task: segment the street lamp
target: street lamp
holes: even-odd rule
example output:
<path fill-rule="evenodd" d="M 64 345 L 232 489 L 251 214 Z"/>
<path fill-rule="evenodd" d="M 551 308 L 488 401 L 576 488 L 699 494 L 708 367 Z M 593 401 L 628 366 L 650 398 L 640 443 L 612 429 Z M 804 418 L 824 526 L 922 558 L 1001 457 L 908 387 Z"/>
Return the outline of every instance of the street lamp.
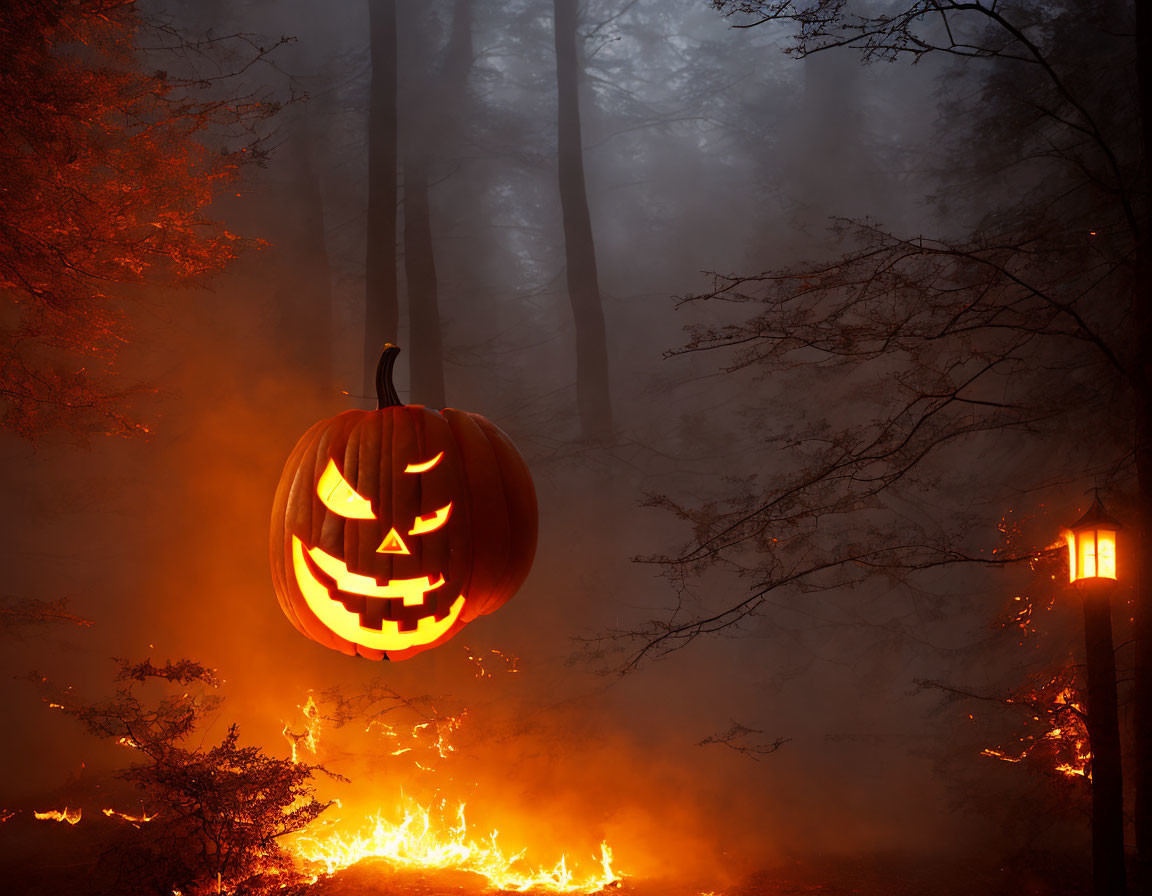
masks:
<path fill-rule="evenodd" d="M 1097 494 L 1088 511 L 1066 533 L 1069 555 L 1069 578 L 1083 600 L 1086 652 L 1087 708 L 1085 723 L 1088 732 L 1091 755 L 1093 896 L 1123 896 L 1126 885 L 1124 849 L 1122 770 L 1110 597 L 1117 580 L 1117 534 L 1122 526 L 1106 512 Z"/>
<path fill-rule="evenodd" d="M 1069 567 L 1070 581 L 1081 588 L 1081 581 L 1088 585 L 1088 580 L 1099 579 L 1116 581 L 1117 575 L 1117 560 L 1116 549 L 1117 533 L 1121 528 L 1121 524 L 1108 514 L 1097 495 L 1091 506 L 1081 519 L 1071 526 L 1066 535 L 1069 551 Z M 1107 583 L 1099 582 L 1093 584 L 1107 587 Z"/>

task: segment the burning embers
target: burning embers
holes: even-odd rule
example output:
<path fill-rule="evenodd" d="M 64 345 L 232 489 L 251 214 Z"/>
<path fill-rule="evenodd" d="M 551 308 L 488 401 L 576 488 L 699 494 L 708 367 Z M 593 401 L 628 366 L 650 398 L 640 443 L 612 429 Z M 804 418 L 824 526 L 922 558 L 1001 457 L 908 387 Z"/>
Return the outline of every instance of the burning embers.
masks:
<path fill-rule="evenodd" d="M 609 845 L 580 837 L 581 847 L 574 851 L 545 847 L 549 864 L 533 859 L 522 841 L 510 845 L 495 829 L 469 827 L 463 802 L 443 795 L 457 778 L 443 764 L 457 754 L 451 741 L 466 719 L 464 709 L 450 715 L 439 713 L 428 698 L 404 698 L 384 684 L 349 695 L 334 691 L 309 696 L 300 708 L 304 724 L 298 732 L 286 723 L 282 732 L 292 746 L 292 762 L 302 764 L 303 756 L 318 757 L 322 735 L 353 722 L 364 722 L 349 729 L 359 737 L 369 736 L 372 767 L 378 768 L 382 760 L 397 772 L 401 764 L 414 769 L 416 778 L 435 787 L 437 796 L 423 804 L 404 796 L 398 813 L 355 814 L 334 798 L 325 805 L 311 800 L 311 790 L 283 811 L 289 813 L 302 804 L 342 812 L 343 818 L 316 817 L 318 811 L 288 833 L 283 844 L 295 862 L 270 869 L 260 864 L 269 854 L 257 854 L 255 868 L 263 874 L 289 873 L 295 878 L 318 880 L 369 859 L 384 861 L 392 874 L 417 872 L 422 876 L 462 872 L 478 876 L 492 889 L 573 894 L 593 893 L 617 886 L 623 876 L 614 871 Z M 158 818 L 161 825 L 172 818 L 162 799 L 159 811 L 141 807 L 138 813 L 98 807 L 52 809 L 34 812 L 36 820 L 70 825 L 112 823 L 140 828 Z M 531 835 L 538 826 L 533 815 L 523 821 L 501 803 L 488 815 Z M 0 810 L 0 823 L 16 816 L 17 810 Z M 347 757 L 344 744 L 327 752 Z M 373 785 L 371 780 L 357 784 L 360 794 Z M 397 709 L 403 714 L 386 721 L 381 717 Z M 332 771 L 333 780 L 348 781 Z M 310 765 L 302 773 L 322 768 Z M 367 867 L 368 875 L 380 873 Z"/>
<path fill-rule="evenodd" d="M 74 826 L 82 820 L 82 810 L 66 807 L 62 810 L 34 811 L 33 816 L 38 820 L 44 820 L 60 822 L 64 822 Z"/>
<path fill-rule="evenodd" d="M 66 823 L 74 826 L 80 823 L 83 817 L 83 810 L 79 808 L 71 808 L 66 806 L 60 810 L 55 809 L 40 811 L 33 811 L 33 817 L 40 821 L 49 821 Z M 127 822 L 138 828 L 142 824 L 150 822 L 157 818 L 158 813 L 149 814 L 143 811 L 140 815 L 135 815 L 110 808 L 105 808 L 101 811 L 107 817 Z M 0 810 L 0 822 L 7 821 L 17 815 L 19 810 Z"/>
<path fill-rule="evenodd" d="M 371 818 L 357 831 L 350 834 L 332 833 L 322 837 L 302 836 L 293 846 L 294 853 L 304 862 L 322 866 L 324 873 L 331 874 L 367 859 L 383 859 L 402 869 L 469 871 L 481 875 L 499 890 L 541 890 L 570 893 L 593 893 L 617 884 L 621 876 L 613 871 L 611 849 L 602 842 L 594 871 L 570 868 L 565 855 L 554 866 L 534 868 L 525 860 L 525 850 L 508 853 L 500 846 L 497 831 L 478 839 L 468 830 L 464 804 L 459 804 L 453 813 L 448 813 L 446 804 L 442 801 L 437 812 L 409 801 L 399 820 L 390 820 L 379 814 Z"/>
<path fill-rule="evenodd" d="M 557 893 L 593 893 L 618 884 L 622 876 L 612 869 L 612 850 L 603 842 L 597 855 L 588 855 L 585 861 L 571 863 L 565 853 L 551 866 L 533 864 L 524 848 L 511 849 L 501 842 L 497 830 L 483 835 L 468 826 L 464 803 L 440 797 L 425 805 L 406 797 L 395 814 L 382 813 L 328 820 L 327 814 L 294 838 L 289 848 L 295 857 L 315 876 L 333 874 L 369 859 L 383 860 L 400 871 L 464 871 L 482 876 L 494 889 L 521 891 L 547 891 Z M 456 752 L 449 738 L 460 729 L 466 714 L 440 715 L 428 706 L 431 714 L 407 725 L 382 721 L 379 713 L 411 705 L 389 690 L 382 701 L 373 699 L 363 708 L 369 719 L 364 731 L 379 737 L 380 751 L 426 773 L 435 770 L 418 759 L 437 765 Z M 304 724 L 298 733 L 286 723 L 282 732 L 292 746 L 292 759 L 297 762 L 304 751 L 316 757 L 325 721 L 337 729 L 355 716 L 326 716 L 311 693 L 300 707 Z M 453 777 L 436 775 L 438 789 Z"/>
<path fill-rule="evenodd" d="M 121 812 L 110 808 L 106 808 L 102 810 L 104 815 L 111 818 L 116 818 L 127 822 L 138 828 L 142 824 L 150 822 L 157 818 L 159 813 L 157 812 L 150 814 L 143 812 L 139 815 Z"/>
<path fill-rule="evenodd" d="M 1072 686 L 1067 684 L 1055 693 L 1049 706 L 1034 711 L 1033 721 L 1045 721 L 1046 730 L 1040 735 L 1025 735 L 1012 750 L 988 748 L 981 751 L 982 755 L 1013 763 L 1043 755 L 1048 757 L 1054 771 L 1070 778 L 1080 777 L 1091 778 L 1091 754 L 1084 719 L 1084 711 Z M 1028 705 L 1039 703 L 1039 699 L 1028 700 L 1015 698 L 1006 702 Z M 1055 678 L 1050 685 L 1059 681 Z"/>

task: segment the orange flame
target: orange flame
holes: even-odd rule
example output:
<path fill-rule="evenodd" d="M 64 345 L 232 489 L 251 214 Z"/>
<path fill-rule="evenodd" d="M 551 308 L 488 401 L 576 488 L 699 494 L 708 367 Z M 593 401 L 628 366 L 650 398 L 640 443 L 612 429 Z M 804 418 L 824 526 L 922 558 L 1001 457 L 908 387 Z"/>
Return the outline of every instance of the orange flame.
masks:
<path fill-rule="evenodd" d="M 486 662 L 491 658 L 484 655 L 472 653 L 472 648 L 464 647 L 467 659 L 475 668 L 474 678 L 493 678 L 496 674 L 487 667 Z M 489 653 L 504 664 L 504 668 L 498 671 L 514 674 L 520 671 L 518 667 L 519 657 L 511 654 L 506 654 L 496 649 L 490 649 Z"/>
<path fill-rule="evenodd" d="M 298 733 L 291 730 L 289 724 L 285 723 L 281 733 L 288 740 L 291 748 L 291 761 L 297 764 L 300 760 L 300 752 L 301 746 L 314 756 L 317 751 L 322 724 L 319 708 L 314 699 L 313 695 L 309 694 L 306 703 L 299 707 L 304 719 L 304 730 Z"/>
<path fill-rule="evenodd" d="M 34 811 L 34 817 L 38 820 L 48 820 L 60 822 L 65 822 L 71 825 L 75 825 L 80 822 L 82 815 L 82 810 L 78 808 L 73 810 L 66 806 L 63 810 Z"/>
<path fill-rule="evenodd" d="M 409 727 L 398 727 L 378 719 L 370 720 L 365 729 L 366 733 L 377 729 L 382 736 L 411 743 L 396 743 L 388 753 L 393 756 L 400 756 L 417 751 L 434 751 L 439 758 L 446 759 L 457 750 L 448 738 L 461 727 L 467 714 L 466 710 L 454 716 L 438 716 L 432 720 L 413 724 Z M 414 758 L 414 764 L 424 770 L 431 770 Z M 295 735 L 287 734 L 290 738 Z"/>
<path fill-rule="evenodd" d="M 1072 759 L 1056 766 L 1056 771 L 1068 776 L 1082 776 L 1090 779 L 1091 754 L 1086 727 L 1083 722 L 1083 708 L 1073 700 L 1075 696 L 1071 688 L 1067 687 L 1056 696 L 1055 701 L 1058 706 L 1065 706 L 1074 711 L 1063 725 L 1054 725 L 1044 737 L 1070 746 Z"/>
<path fill-rule="evenodd" d="M 102 811 L 105 816 L 118 818 L 128 822 L 138 828 L 140 824 L 150 822 L 156 818 L 159 813 L 154 813 L 150 815 L 143 813 L 138 816 L 120 812 L 110 808 L 104 808 Z"/>
<path fill-rule="evenodd" d="M 542 890 L 558 893 L 593 893 L 617 883 L 623 877 L 612 869 L 612 850 L 602 842 L 596 869 L 578 873 L 563 854 L 553 867 L 534 867 L 525 862 L 525 850 L 506 853 L 499 843 L 496 830 L 479 840 L 469 833 L 463 802 L 457 808 L 453 822 L 437 817 L 427 807 L 409 802 L 400 821 L 390 821 L 380 813 L 370 818 L 366 828 L 351 834 L 331 833 L 322 838 L 302 836 L 292 845 L 293 852 L 304 862 L 323 866 L 324 874 L 331 874 L 369 858 L 382 858 L 400 868 L 427 870 L 432 869 L 469 871 L 484 876 L 496 889 L 517 891 Z"/>
<path fill-rule="evenodd" d="M 477 873 L 501 890 L 544 890 L 556 893 L 593 893 L 615 884 L 622 876 L 613 871 L 611 849 L 602 842 L 594 871 L 570 867 L 565 854 L 551 867 L 535 867 L 526 862 L 524 848 L 507 854 L 498 841 L 498 831 L 481 838 L 469 831 L 463 801 L 457 806 L 452 819 L 444 818 L 448 800 L 441 800 L 437 811 L 408 799 L 397 822 L 387 819 L 382 811 L 344 826 L 338 820 L 312 826 L 326 833 L 300 832 L 290 848 L 298 860 L 329 875 L 369 858 L 381 858 L 402 869 L 467 871 Z M 463 711 L 453 716 L 442 716 L 400 727 L 372 718 L 364 730 L 378 729 L 383 736 L 393 739 L 392 757 L 410 754 L 414 767 L 427 772 L 435 771 L 414 757 L 433 753 L 444 760 L 457 750 L 448 738 L 462 726 L 467 713 Z M 302 747 L 316 756 L 321 729 L 321 712 L 311 694 L 300 708 L 305 718 L 304 732 L 296 733 L 286 723 L 282 732 L 292 747 L 292 761 L 297 762 Z"/>
<path fill-rule="evenodd" d="M 1047 747 L 1057 755 L 1058 760 L 1054 766 L 1055 771 L 1068 777 L 1083 777 L 1090 780 L 1091 753 L 1086 729 L 1082 720 L 1083 708 L 1076 700 L 1075 692 L 1071 686 L 1066 686 L 1055 695 L 1049 714 L 1048 729 L 1041 737 L 1028 736 L 1017 750 L 1011 752 L 992 748 L 983 749 L 980 754 L 1007 762 L 1018 763 L 1028 758 L 1040 747 Z"/>

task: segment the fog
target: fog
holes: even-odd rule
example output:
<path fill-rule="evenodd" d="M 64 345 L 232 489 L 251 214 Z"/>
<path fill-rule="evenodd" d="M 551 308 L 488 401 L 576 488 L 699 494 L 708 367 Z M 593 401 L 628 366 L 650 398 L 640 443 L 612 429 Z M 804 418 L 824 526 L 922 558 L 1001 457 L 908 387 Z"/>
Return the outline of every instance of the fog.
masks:
<path fill-rule="evenodd" d="M 530 577 L 509 603 L 437 648 L 396 664 L 343 656 L 297 633 L 279 608 L 268 569 L 268 520 L 275 487 L 294 443 L 316 420 L 376 403 L 363 389 L 369 78 L 367 3 L 151 3 L 151 11 L 187 30 L 293 39 L 240 79 L 287 102 L 260 134 L 269 154 L 210 210 L 233 232 L 265 242 L 204 282 L 177 290 L 141 290 L 128 312 L 132 327 L 118 363 L 118 379 L 142 387 L 134 406 L 150 430 L 143 438 L 0 438 L 7 509 L 3 554 L 8 596 L 68 601 L 92 627 L 46 626 L 5 641 L 3 699 L 12 723 L 0 746 L 0 806 L 26 810 L 66 802 L 125 763 L 124 750 L 83 735 L 75 720 L 48 709 L 26 671 L 95 698 L 112 690 L 113 657 L 192 658 L 220 671 L 224 703 L 200 738 L 212 743 L 238 722 L 241 741 L 286 756 L 308 694 L 359 693 L 374 682 L 461 722 L 446 756 L 427 745 L 393 756 L 394 740 L 360 721 L 323 727 L 315 760 L 349 779 L 319 784 L 344 819 L 392 808 L 405 796 L 467 802 L 470 819 L 549 863 L 561 853 L 586 861 L 607 840 L 621 870 L 640 879 L 674 879 L 717 891 L 753 874 L 865 860 L 997 865 L 1026 849 L 1055 850 L 1083 838 L 1083 816 L 1022 819 L 1019 806 L 1037 798 L 1037 774 L 980 754 L 998 742 L 986 714 L 916 684 L 927 679 L 974 690 L 1005 688 L 1035 658 L 1014 656 L 1000 626 L 1028 572 L 976 568 L 776 595 L 739 624 L 620 674 L 640 642 L 610 637 L 664 617 L 679 600 L 689 611 L 748 591 L 749 579 L 715 566 L 681 590 L 649 556 L 673 554 L 692 539 L 692 523 L 649 503 L 655 494 L 695 507 L 803 462 L 766 441 L 816 411 L 840 420 L 867 419 L 866 383 L 737 369 L 720 353 L 669 354 L 687 342 L 686 325 L 743 321 L 747 306 L 677 301 L 712 288 L 712 273 L 754 273 L 836 253 L 833 217 L 867 218 L 903 233 L 947 230 L 958 212 L 931 200 L 955 128 L 946 99 L 969 89 L 966 73 L 940 61 L 864 65 L 850 52 L 788 58 L 786 25 L 740 30 L 700 0 L 589 1 L 581 10 L 583 158 L 605 324 L 615 438 L 608 446 L 582 440 L 577 412 L 576 339 L 565 279 L 565 242 L 556 177 L 556 83 L 550 2 L 475 2 L 467 91 L 430 126 L 429 193 L 447 404 L 488 417 L 511 437 L 532 470 L 540 508 L 539 550 Z M 423 88 L 407 35 L 422 21 L 435 50 L 448 38 L 452 2 L 399 5 L 401 135 Z M 934 490 L 939 510 L 994 521 L 1004 511 L 976 483 L 987 459 L 961 454 Z M 398 389 L 403 402 L 424 403 L 410 387 L 410 322 L 401 254 Z M 707 741 L 739 724 L 755 732 L 735 744 L 782 745 L 760 756 Z M 402 706 L 384 720 L 409 728 L 420 719 Z"/>

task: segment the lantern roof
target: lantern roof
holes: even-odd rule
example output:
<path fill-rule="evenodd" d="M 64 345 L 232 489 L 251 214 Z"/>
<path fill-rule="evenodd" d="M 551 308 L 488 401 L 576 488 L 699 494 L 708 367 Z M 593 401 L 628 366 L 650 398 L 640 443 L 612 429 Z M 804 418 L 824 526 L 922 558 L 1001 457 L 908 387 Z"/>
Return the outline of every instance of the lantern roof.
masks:
<path fill-rule="evenodd" d="M 1108 528 L 1118 530 L 1122 528 L 1121 524 L 1107 512 L 1097 493 L 1087 512 L 1076 522 L 1069 527 L 1073 531 L 1098 527 Z"/>

